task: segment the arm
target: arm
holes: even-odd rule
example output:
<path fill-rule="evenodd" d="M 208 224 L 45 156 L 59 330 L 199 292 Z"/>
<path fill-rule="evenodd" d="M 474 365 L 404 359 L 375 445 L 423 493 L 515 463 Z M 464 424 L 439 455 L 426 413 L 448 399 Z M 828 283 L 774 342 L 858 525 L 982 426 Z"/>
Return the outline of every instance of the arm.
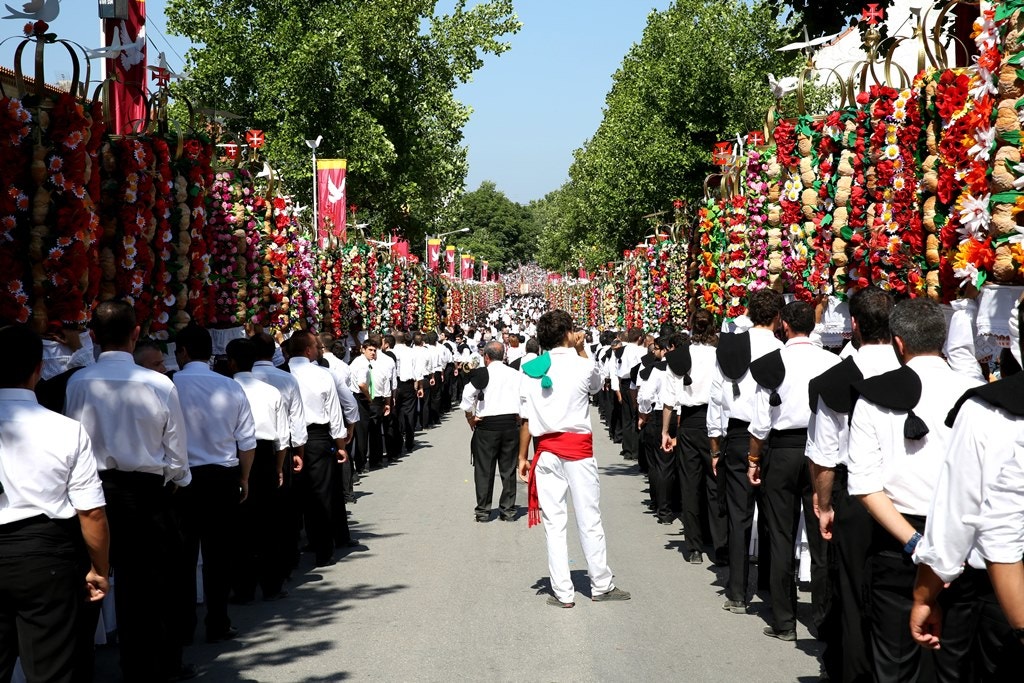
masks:
<path fill-rule="evenodd" d="M 665 452 L 669 452 L 675 448 L 676 442 L 670 435 L 669 427 L 674 411 L 672 407 L 666 404 L 662 411 L 662 444 L 662 448 Z"/>
<path fill-rule="evenodd" d="M 834 515 L 831 500 L 832 491 L 834 483 L 834 469 L 820 466 L 811 460 L 810 469 L 814 492 L 817 502 L 817 512 L 821 534 L 826 541 L 832 541 Z"/>
<path fill-rule="evenodd" d="M 238 457 L 241 469 L 240 476 L 241 497 L 239 502 L 243 502 L 247 499 L 249 487 L 248 482 L 254 458 L 255 449 L 238 450 Z"/>
<path fill-rule="evenodd" d="M 528 481 L 530 469 L 530 463 L 528 458 L 530 445 L 532 440 L 528 425 L 528 421 L 523 419 L 520 429 L 518 463 L 518 477 L 524 482 Z"/>
<path fill-rule="evenodd" d="M 1024 628 L 1024 563 L 1018 562 L 1009 564 L 986 562 L 991 580 L 997 597 L 1011 628 L 1018 629 Z"/>
<path fill-rule="evenodd" d="M 975 322 L 977 314 L 977 302 L 972 299 L 959 299 L 952 303 L 954 311 L 948 327 L 946 343 L 943 351 L 951 368 L 959 374 L 966 376 L 980 383 L 984 383 L 984 377 L 976 357 L 975 342 Z"/>
<path fill-rule="evenodd" d="M 711 449 L 713 453 L 719 451 L 718 439 L 726 434 L 723 427 L 727 422 L 725 415 L 723 394 L 724 378 L 717 363 L 713 371 L 706 421 L 709 436 L 713 439 Z"/>
<path fill-rule="evenodd" d="M 938 604 L 938 597 L 944 587 L 943 580 L 937 576 L 928 565 L 923 564 L 918 566 L 917 576 L 913 593 L 914 601 L 910 616 L 910 628 L 912 636 L 917 643 L 923 647 L 930 649 L 939 649 L 940 645 L 942 618 L 941 608 Z"/>
<path fill-rule="evenodd" d="M 241 502 L 248 498 L 248 482 L 256 447 L 255 427 L 250 405 L 240 386 L 237 388 L 240 400 L 238 420 L 234 435 L 235 437 L 239 461 L 241 470 L 240 475 L 240 485 L 242 489 Z"/>
<path fill-rule="evenodd" d="M 172 388 L 168 397 L 167 404 L 168 412 L 163 435 L 164 457 L 164 476 L 165 482 L 169 481 L 180 487 L 189 485 L 191 481 L 191 474 L 188 463 L 187 446 L 185 423 L 176 388 Z"/>
<path fill-rule="evenodd" d="M 104 507 L 100 507 L 89 510 L 78 510 L 77 515 L 80 522 L 82 534 L 90 559 L 91 567 L 86 576 L 86 582 L 90 602 L 97 602 L 103 599 L 109 591 L 109 566 L 108 562 L 109 552 L 109 530 Z"/>
<path fill-rule="evenodd" d="M 902 544 L 907 544 L 916 532 L 914 528 L 894 506 L 890 498 L 883 491 L 863 495 L 858 496 L 873 518 L 882 526 L 897 540 Z"/>
<path fill-rule="evenodd" d="M 761 485 L 761 458 L 763 450 L 763 440 L 751 435 L 749 444 L 748 463 L 748 467 L 747 472 L 749 480 L 754 487 Z"/>

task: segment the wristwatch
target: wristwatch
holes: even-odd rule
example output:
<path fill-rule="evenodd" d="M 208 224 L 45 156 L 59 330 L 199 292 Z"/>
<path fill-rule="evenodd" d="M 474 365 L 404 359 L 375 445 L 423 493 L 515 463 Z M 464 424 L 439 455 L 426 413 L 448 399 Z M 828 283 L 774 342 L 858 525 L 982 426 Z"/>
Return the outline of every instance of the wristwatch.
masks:
<path fill-rule="evenodd" d="M 915 549 L 922 537 L 922 534 L 919 532 L 915 532 L 903 549 L 905 553 L 909 555 L 913 555 Z"/>
<path fill-rule="evenodd" d="M 721 451 L 711 451 L 710 454 L 711 458 L 716 458 L 720 457 L 721 453 Z"/>

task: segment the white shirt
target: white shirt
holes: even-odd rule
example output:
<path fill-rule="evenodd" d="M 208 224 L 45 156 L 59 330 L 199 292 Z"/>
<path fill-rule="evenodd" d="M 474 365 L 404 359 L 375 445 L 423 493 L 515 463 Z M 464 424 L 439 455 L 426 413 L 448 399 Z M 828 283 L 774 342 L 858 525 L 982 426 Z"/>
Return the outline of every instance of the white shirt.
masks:
<path fill-rule="evenodd" d="M 574 348 L 559 347 L 550 351 L 552 363 L 548 375 L 553 382 L 552 389 L 542 389 L 541 380 L 527 377 L 522 378 L 520 395 L 521 399 L 520 415 L 529 421 L 529 432 L 534 436 L 560 432 L 579 433 L 592 433 L 589 396 L 600 389 L 602 380 L 593 359 L 580 357 Z"/>
<path fill-rule="evenodd" d="M 235 374 L 234 379 L 242 388 L 248 400 L 255 427 L 255 437 L 257 441 L 272 441 L 275 445 L 275 451 L 283 450 L 289 446 L 289 435 L 288 416 L 281 393 L 271 385 L 260 380 L 251 372 L 240 372 Z"/>
<path fill-rule="evenodd" d="M 785 378 L 777 390 L 782 403 L 778 406 L 770 406 L 771 390 L 759 385 L 756 391 L 754 413 L 748 430 L 751 435 L 764 441 L 772 430 L 807 429 L 811 415 L 809 400 L 809 381 L 840 362 L 838 357 L 815 344 L 807 337 L 796 337 L 788 341 L 780 353 L 785 367 Z"/>
<path fill-rule="evenodd" d="M 0 526 L 43 514 L 52 519 L 71 519 L 78 510 L 85 511 L 105 506 L 105 500 L 89 438 L 81 423 L 40 406 L 33 392 L 27 389 L 0 389 L 0 478 L 5 492 L 0 495 Z"/>
<path fill-rule="evenodd" d="M 397 344 L 392 351 L 395 355 L 397 359 L 397 374 L 399 382 L 418 381 L 422 380 L 425 373 L 422 356 L 412 347 L 404 344 Z"/>
<path fill-rule="evenodd" d="M 679 406 L 692 407 L 705 405 L 709 402 L 716 359 L 716 348 L 711 346 L 694 344 L 690 346 L 691 364 L 690 376 L 692 381 L 691 385 L 686 385 L 683 376 L 675 375 L 669 368 L 662 382 L 661 401 L 664 407 L 675 408 Z"/>
<path fill-rule="evenodd" d="M 351 375 L 348 387 L 355 394 L 362 394 L 361 384 L 366 384 L 368 390 L 372 392 L 373 397 L 378 398 L 390 395 L 390 374 L 385 367 L 381 367 L 380 360 L 368 361 L 365 355 L 360 354 L 358 357 L 354 358 L 350 366 Z M 372 388 L 368 380 L 372 375 Z M 369 399 L 370 395 L 365 397 Z"/>
<path fill-rule="evenodd" d="M 257 361 L 254 365 L 252 372 L 253 376 L 277 389 L 280 393 L 287 412 L 290 436 L 290 445 L 296 448 L 305 445 L 307 438 L 306 421 L 298 382 L 290 373 L 276 368 L 270 361 Z"/>
<path fill-rule="evenodd" d="M 991 562 L 1009 564 L 1019 561 L 1024 554 L 1024 442 L 1017 440 L 1014 457 L 1006 463 L 994 481 L 986 489 L 979 515 L 966 515 L 963 522 L 976 529 L 975 548 L 979 556 Z"/>
<path fill-rule="evenodd" d="M 335 439 L 342 439 L 348 436 L 333 376 L 328 370 L 312 363 L 305 357 L 299 356 L 289 359 L 289 367 L 292 375 L 298 381 L 307 425 L 329 425 L 331 437 Z"/>
<path fill-rule="evenodd" d="M 726 434 L 729 420 L 734 419 L 749 422 L 753 419 L 757 384 L 748 371 L 738 380 L 740 395 L 734 398 L 732 381 L 726 379 L 716 359 L 708 402 L 707 425 L 709 436 L 720 437 Z M 768 353 L 784 346 L 769 329 L 749 328 L 751 362 Z"/>
<path fill-rule="evenodd" d="M 949 583 L 961 574 L 965 560 L 978 569 L 985 569 L 985 562 L 975 546 L 976 529 L 964 521 L 966 517 L 980 515 L 987 492 L 1002 471 L 1015 457 L 1016 442 L 1024 436 L 1024 421 L 1002 410 L 994 408 L 973 397 L 961 407 L 953 427 L 945 460 L 942 465 L 932 501 L 923 538 L 915 549 L 914 562 L 929 565 L 942 580 Z M 1021 558 L 1019 549 L 1015 561 Z"/>
<path fill-rule="evenodd" d="M 524 353 L 520 362 L 520 372 L 522 372 L 522 366 L 534 359 L 538 357 L 538 355 L 534 353 Z"/>
<path fill-rule="evenodd" d="M 850 428 L 849 455 L 849 491 L 851 495 L 864 495 L 884 491 L 900 513 L 924 516 L 928 514 L 932 497 L 947 453 L 951 432 L 944 424 L 949 411 L 964 392 L 979 384 L 956 373 L 938 356 L 913 357 L 907 364 L 920 378 L 922 386 L 921 398 L 914 412 L 928 427 L 929 433 L 917 441 L 904 439 L 903 432 L 906 414 L 878 406 L 863 398 L 855 403 Z"/>
<path fill-rule="evenodd" d="M 615 373 L 621 381 L 628 381 L 632 370 L 641 360 L 647 352 L 646 348 L 633 343 L 629 343 L 624 345 L 624 350 L 620 359 L 617 360 Z"/>
<path fill-rule="evenodd" d="M 975 340 L 976 334 L 976 321 L 978 309 L 977 302 L 971 299 L 959 299 L 952 302 L 953 313 L 948 324 L 947 336 L 943 352 L 951 368 L 963 375 L 980 383 L 986 381 L 976 356 Z"/>
<path fill-rule="evenodd" d="M 178 390 L 182 409 L 188 431 L 187 447 L 190 467 L 213 465 L 232 467 L 239 465 L 238 451 L 253 450 L 256 446 L 255 427 L 253 417 L 246 394 L 238 383 L 213 371 L 206 361 L 192 361 L 173 376 L 174 383 Z"/>
<path fill-rule="evenodd" d="M 378 350 L 376 360 L 373 365 L 375 377 L 378 371 L 384 374 L 386 380 L 384 389 L 381 395 L 388 399 L 393 395 L 397 387 L 397 363 L 383 350 Z M 394 353 L 390 349 L 388 352 Z"/>
<path fill-rule="evenodd" d="M 661 398 L 663 390 L 663 386 L 667 383 L 667 376 L 669 373 L 665 370 L 654 367 L 648 379 L 638 383 L 638 392 L 637 396 L 638 406 L 638 412 L 645 415 L 649 414 L 655 411 L 661 411 L 663 404 Z"/>
<path fill-rule="evenodd" d="M 524 379 L 522 374 L 498 361 L 491 361 L 486 370 L 489 374 L 488 384 L 483 391 L 484 399 L 477 399 L 479 391 L 468 381 L 463 391 L 460 409 L 472 413 L 481 418 L 502 415 L 518 415 L 520 408 L 521 383 Z"/>
<path fill-rule="evenodd" d="M 348 364 L 336 358 L 332 365 L 329 361 L 327 368 L 320 367 L 328 370 L 334 380 L 336 390 L 344 421 L 349 424 L 354 424 L 359 421 L 359 414 L 358 403 L 350 387 L 351 375 L 351 368 Z"/>
<path fill-rule="evenodd" d="M 822 467 L 833 468 L 840 464 L 847 464 L 849 451 L 849 413 L 835 413 L 819 396 L 816 413 L 812 414 L 808 429 L 807 455 L 816 464 Z M 900 363 L 891 344 L 868 344 L 851 354 L 864 379 L 870 378 L 898 368 Z"/>
<path fill-rule="evenodd" d="M 516 346 L 507 346 L 505 353 L 507 363 L 511 363 L 525 355 L 525 344 L 520 344 Z"/>
<path fill-rule="evenodd" d="M 418 366 L 423 372 L 422 378 L 426 381 L 430 380 L 428 376 L 434 372 L 433 365 L 433 356 L 431 347 L 424 345 L 411 347 L 417 355 L 418 359 Z"/>
<path fill-rule="evenodd" d="M 111 351 L 101 353 L 96 363 L 77 371 L 68 382 L 64 414 L 81 422 L 90 437 L 98 471 L 113 470 L 159 474 L 167 481 L 184 487 L 191 482 L 186 443 L 186 429 L 177 391 L 172 381 L 162 374 L 137 366 L 132 355 L 126 352 Z"/>
<path fill-rule="evenodd" d="M 441 344 L 434 344 L 426 347 L 428 350 L 428 356 L 431 369 L 431 372 L 436 373 L 442 372 L 446 365 L 444 358 L 444 350 Z"/>

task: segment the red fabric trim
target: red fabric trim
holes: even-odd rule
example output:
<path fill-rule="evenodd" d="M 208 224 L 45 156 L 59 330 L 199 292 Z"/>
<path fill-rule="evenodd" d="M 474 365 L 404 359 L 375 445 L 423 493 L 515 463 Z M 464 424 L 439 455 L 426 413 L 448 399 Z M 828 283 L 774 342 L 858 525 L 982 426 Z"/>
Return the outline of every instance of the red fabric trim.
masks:
<path fill-rule="evenodd" d="M 541 522 L 541 511 L 537 489 L 535 471 L 541 453 L 549 452 L 564 460 L 575 461 L 593 457 L 593 433 L 571 433 L 561 432 L 547 434 L 537 437 L 537 443 L 535 455 L 532 461 L 528 483 L 528 528 L 532 527 Z"/>

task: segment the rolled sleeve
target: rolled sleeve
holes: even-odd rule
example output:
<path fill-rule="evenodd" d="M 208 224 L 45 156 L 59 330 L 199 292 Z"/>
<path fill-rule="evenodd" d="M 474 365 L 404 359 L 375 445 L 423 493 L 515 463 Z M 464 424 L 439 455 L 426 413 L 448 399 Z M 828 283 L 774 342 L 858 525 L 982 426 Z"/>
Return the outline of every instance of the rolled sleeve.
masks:
<path fill-rule="evenodd" d="M 959 374 L 970 378 L 980 383 L 985 381 L 981 368 L 976 356 L 975 341 L 975 321 L 977 314 L 977 303 L 969 299 L 960 299 L 951 303 L 954 311 L 949 324 L 944 352 L 950 367 Z"/>
<path fill-rule="evenodd" d="M 1012 564 L 1019 561 L 1024 551 L 1024 460 L 1023 445 L 1017 444 L 1015 457 L 1004 466 L 993 483 L 985 492 L 984 502 L 978 515 L 965 517 L 964 522 L 976 530 L 976 547 L 980 555 L 989 562 Z"/>
<path fill-rule="evenodd" d="M 95 456 L 92 451 L 90 440 L 84 428 L 79 426 L 78 446 L 75 459 L 69 474 L 68 487 L 68 497 L 73 507 L 79 511 L 86 511 L 106 506 L 101 482 L 98 475 Z"/>
<path fill-rule="evenodd" d="M 304 408 L 299 391 L 296 388 L 292 393 L 289 404 L 289 416 L 290 436 L 291 446 L 297 448 L 305 445 L 308 439 L 308 435 L 304 413 Z"/>
<path fill-rule="evenodd" d="M 706 420 L 706 425 L 709 437 L 720 438 L 726 435 L 724 427 L 726 423 L 722 394 L 724 383 L 724 379 L 720 367 L 716 364 L 712 377 Z"/>
<path fill-rule="evenodd" d="M 826 468 L 835 468 L 840 462 L 840 445 L 843 428 L 849 418 L 846 413 L 838 414 L 826 406 L 819 397 L 816 413 L 812 414 L 811 426 L 809 424 L 809 440 L 807 452 L 808 457 L 818 466 Z"/>
<path fill-rule="evenodd" d="M 749 433 L 756 438 L 762 441 L 766 440 L 771 430 L 772 425 L 770 399 L 770 391 L 758 385 L 754 398 L 752 419 L 748 428 Z"/>
<path fill-rule="evenodd" d="M 165 452 L 164 473 L 165 482 L 172 482 L 178 486 L 188 486 L 191 482 L 191 472 L 189 466 L 187 452 L 187 442 L 185 422 L 176 387 L 172 388 L 168 396 L 167 404 L 168 408 L 168 417 L 163 436 L 163 444 Z"/>
<path fill-rule="evenodd" d="M 883 417 L 876 407 L 864 399 L 860 399 L 855 405 L 850 426 L 848 491 L 852 495 L 865 495 L 884 491 L 883 467 L 883 456 L 874 426 Z"/>
<path fill-rule="evenodd" d="M 239 411 L 234 436 L 238 450 L 243 451 L 254 450 L 256 447 L 255 425 L 249 402 L 240 386 L 238 389 L 239 407 Z"/>
<path fill-rule="evenodd" d="M 476 408 L 475 394 L 477 390 L 471 383 L 467 383 L 463 390 L 459 409 L 465 412 L 474 412 Z"/>

